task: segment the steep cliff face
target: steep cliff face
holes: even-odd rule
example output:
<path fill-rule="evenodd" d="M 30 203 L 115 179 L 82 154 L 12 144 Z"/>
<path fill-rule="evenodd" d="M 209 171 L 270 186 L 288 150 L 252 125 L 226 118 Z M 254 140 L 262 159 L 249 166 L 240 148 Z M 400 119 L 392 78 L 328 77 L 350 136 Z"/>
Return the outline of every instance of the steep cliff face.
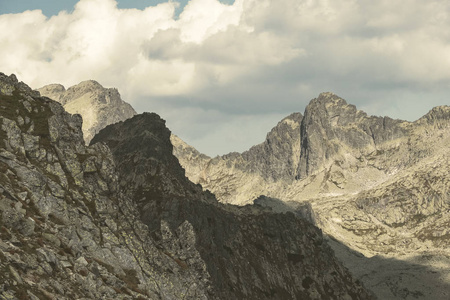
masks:
<path fill-rule="evenodd" d="M 41 95 L 52 99 L 61 103 L 67 112 L 74 114 L 80 114 L 83 118 L 83 124 L 82 128 L 86 144 L 88 144 L 95 134 L 108 125 L 130 118 L 136 114 L 133 108 L 127 103 L 122 100 L 117 89 L 111 88 L 103 88 L 98 82 L 91 80 L 81 82 L 77 85 L 70 87 L 66 90 L 65 87 L 59 84 L 51 84 L 38 89 Z"/>
<path fill-rule="evenodd" d="M 336 260 L 317 228 L 291 214 L 274 214 L 267 210 L 254 207 L 238 208 L 219 204 L 213 196 L 187 180 L 176 158 L 171 155 L 170 133 L 160 118 L 153 114 L 144 114 L 105 129 L 93 141 L 104 140 L 111 148 L 102 143 L 85 146 L 81 129 L 81 116 L 68 114 L 60 104 L 38 94 L 12 76 L 0 75 L 0 296 L 6 299 L 278 299 L 371 299 L 367 293 Z"/>
<path fill-rule="evenodd" d="M 156 240 L 165 235 L 160 224 L 166 224 L 173 231 L 185 224 L 192 226 L 196 239 L 196 247 L 202 258 L 210 275 L 214 293 L 210 296 L 222 299 L 310 299 L 345 298 L 360 299 L 369 298 L 368 294 L 352 280 L 349 274 L 336 261 L 318 229 L 306 221 L 291 213 L 285 214 L 274 213 L 269 210 L 251 206 L 239 207 L 218 203 L 211 194 L 202 192 L 201 187 L 192 183 L 184 176 L 184 172 L 177 160 L 171 153 L 170 132 L 164 125 L 164 121 L 154 114 L 142 114 L 123 122 L 108 126 L 93 139 L 92 143 L 105 142 L 111 149 L 119 171 L 119 180 L 124 192 L 131 198 L 137 199 L 141 221 L 148 225 Z M 185 261 L 185 257 L 174 254 L 175 258 Z"/>

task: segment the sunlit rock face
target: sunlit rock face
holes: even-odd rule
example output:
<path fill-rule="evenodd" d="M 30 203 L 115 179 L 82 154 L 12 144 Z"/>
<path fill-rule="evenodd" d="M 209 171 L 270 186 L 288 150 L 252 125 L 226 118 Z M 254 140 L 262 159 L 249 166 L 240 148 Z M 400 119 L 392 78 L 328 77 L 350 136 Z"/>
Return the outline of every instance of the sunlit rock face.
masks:
<path fill-rule="evenodd" d="M 83 118 L 83 123 L 82 128 L 86 144 L 88 144 L 95 134 L 108 125 L 130 118 L 136 114 L 133 108 L 127 103 L 122 100 L 117 89 L 111 88 L 105 88 L 97 82 L 92 80 L 88 80 L 71 87 L 66 90 L 61 84 L 51 84 L 43 87 L 37 90 L 42 95 L 50 98 L 61 103 L 67 112 L 74 114 L 80 114 Z"/>

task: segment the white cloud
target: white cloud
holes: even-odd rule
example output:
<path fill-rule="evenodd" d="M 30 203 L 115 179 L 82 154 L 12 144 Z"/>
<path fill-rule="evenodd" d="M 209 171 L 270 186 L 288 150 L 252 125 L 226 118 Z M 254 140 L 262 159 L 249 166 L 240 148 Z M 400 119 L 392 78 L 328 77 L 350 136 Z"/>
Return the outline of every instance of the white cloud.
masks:
<path fill-rule="evenodd" d="M 117 87 L 125 99 L 141 111 L 157 110 L 181 138 L 206 146 L 215 133 L 226 137 L 225 129 L 230 130 L 236 138 L 229 137 L 221 143 L 215 138 L 215 149 L 222 147 L 224 152 L 242 148 L 241 140 L 248 141 L 246 147 L 251 145 L 251 131 L 235 130 L 244 127 L 269 128 L 276 123 L 271 116 L 286 115 L 293 111 L 302 111 L 309 100 L 322 91 L 332 91 L 374 114 L 405 118 L 415 118 L 423 114 L 425 105 L 404 105 L 409 101 L 420 101 L 418 95 L 426 97 L 429 106 L 450 103 L 445 96 L 450 88 L 450 3 L 445 0 L 372 1 L 366 0 L 236 0 L 233 5 L 225 5 L 216 0 L 191 0 L 179 16 L 175 16 L 176 2 L 169 1 L 143 10 L 131 9 L 118 9 L 114 0 L 80 0 L 72 13 L 63 12 L 48 19 L 39 10 L 10 15 L 0 15 L 0 71 L 17 74 L 19 78 L 36 88 L 49 83 L 57 82 L 69 86 L 87 79 L 95 79 L 104 85 Z M 200 112 L 216 116 L 207 126 L 202 120 Z M 197 117 L 189 116 L 190 111 Z"/>
<path fill-rule="evenodd" d="M 243 0 L 238 0 L 231 6 L 223 4 L 215 0 L 191 0 L 186 6 L 180 16 L 177 24 L 181 31 L 181 40 L 184 42 L 194 42 L 199 44 L 207 38 L 221 31 L 225 31 L 229 25 L 238 25 L 242 14 L 243 6 Z"/>

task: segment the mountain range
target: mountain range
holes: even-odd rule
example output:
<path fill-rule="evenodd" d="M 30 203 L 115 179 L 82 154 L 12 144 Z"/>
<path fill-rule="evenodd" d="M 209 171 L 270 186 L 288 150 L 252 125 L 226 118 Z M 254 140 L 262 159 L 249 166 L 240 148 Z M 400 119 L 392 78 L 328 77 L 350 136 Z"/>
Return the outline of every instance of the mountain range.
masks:
<path fill-rule="evenodd" d="M 416 122 L 410 122 L 383 117 L 369 116 L 333 93 L 322 93 L 306 107 L 304 114 L 295 113 L 283 119 L 268 133 L 265 141 L 242 153 L 233 153 L 212 158 L 202 154 L 176 137 L 172 137 L 176 155 L 186 171 L 188 178 L 214 193 L 221 202 L 243 205 L 254 202 L 270 206 L 276 211 L 304 212 L 306 206 L 309 210 L 308 216 L 328 236 L 339 259 L 381 299 L 445 299 L 449 297 L 450 231 L 450 106 L 435 107 Z"/>
<path fill-rule="evenodd" d="M 323 93 L 311 101 L 303 113 L 293 113 L 282 120 L 268 133 L 265 141 L 242 153 L 232 153 L 212 158 L 199 152 L 168 130 L 160 117 L 152 113 L 137 115 L 130 105 L 124 102 L 116 89 L 106 89 L 92 79 L 67 89 L 56 83 L 34 91 L 12 76 L 1 75 L 0 82 L 1 98 L 0 165 L 4 174 L 0 180 L 2 241 L 0 252 L 3 285 L 0 290 L 5 297 L 70 299 L 74 297 L 128 299 L 140 297 L 144 299 L 370 299 L 448 299 L 450 292 L 449 214 L 450 198 L 449 180 L 450 106 L 436 107 L 414 123 L 383 117 L 369 116 L 333 93 Z M 51 267 L 40 270 L 40 263 Z"/>
<path fill-rule="evenodd" d="M 307 207 L 310 218 L 329 238 L 337 255 L 351 271 L 382 299 L 446 299 L 450 296 L 448 266 L 450 262 L 449 244 L 450 202 L 450 106 L 435 107 L 416 122 L 410 122 L 383 117 L 369 116 L 333 93 L 322 93 L 306 107 L 304 114 L 295 113 L 283 119 L 268 133 L 265 141 L 242 153 L 233 153 L 212 158 L 202 154 L 176 137 L 172 137 L 175 153 L 189 178 L 215 194 L 221 202 L 243 205 L 254 202 L 270 206 L 276 211 L 302 212 Z M 350 249 L 343 249 L 343 244 Z"/>
<path fill-rule="evenodd" d="M 337 260 L 321 231 L 309 221 L 292 212 L 278 213 L 261 205 L 237 206 L 218 202 L 213 194 L 188 180 L 173 151 L 165 121 L 153 113 L 145 113 L 105 127 L 86 145 L 82 127 L 86 132 L 81 115 L 67 113 L 62 104 L 41 95 L 16 78 L 0 73 L 0 296 L 4 299 L 374 299 L 373 295 Z"/>
<path fill-rule="evenodd" d="M 242 153 L 233 153 L 212 158 L 199 152 L 175 135 L 170 136 L 174 148 L 173 152 L 186 172 L 186 176 L 193 182 L 214 193 L 220 202 L 240 205 L 255 204 L 280 213 L 293 212 L 322 229 L 340 260 L 381 299 L 405 299 L 417 297 L 427 299 L 447 299 L 450 294 L 449 287 L 450 278 L 448 245 L 449 205 L 449 139 L 450 108 L 446 106 L 436 107 L 414 123 L 385 117 L 369 116 L 333 93 L 323 93 L 310 102 L 303 113 L 293 113 L 282 120 L 268 133 L 265 141 Z"/>
<path fill-rule="evenodd" d="M 361 280 L 382 299 L 406 299 L 413 296 L 445 300 L 449 294 L 449 280 L 441 280 L 450 276 L 447 266 L 450 262 L 448 250 L 449 200 L 449 139 L 450 108 L 446 106 L 436 107 L 415 122 L 410 122 L 383 117 L 369 116 L 333 93 L 322 93 L 307 106 L 304 113 L 293 113 L 282 120 L 268 133 L 265 141 L 242 153 L 231 153 L 227 155 L 211 158 L 199 152 L 174 135 L 170 137 L 174 148 L 173 152 L 185 170 L 187 178 L 215 194 L 219 202 L 240 205 L 255 204 L 281 213 L 292 212 L 308 220 L 323 230 L 341 261 Z"/>

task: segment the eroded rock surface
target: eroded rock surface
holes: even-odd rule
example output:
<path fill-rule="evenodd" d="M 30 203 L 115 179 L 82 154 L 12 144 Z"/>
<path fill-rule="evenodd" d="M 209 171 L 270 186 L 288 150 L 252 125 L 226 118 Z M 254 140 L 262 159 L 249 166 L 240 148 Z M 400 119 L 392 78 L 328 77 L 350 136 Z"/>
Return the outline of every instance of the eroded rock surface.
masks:
<path fill-rule="evenodd" d="M 278 182 L 277 189 L 290 184 L 295 180 L 300 157 L 300 127 L 303 117 L 300 113 L 294 113 L 280 121 L 267 135 L 266 140 L 261 144 L 255 146 L 242 154 L 234 153 L 212 159 L 202 154 L 175 136 L 171 137 L 174 148 L 174 154 L 185 169 L 187 177 L 195 183 L 199 183 L 206 189 L 212 190 L 221 202 L 237 204 L 245 204 L 261 195 L 269 186 Z"/>

